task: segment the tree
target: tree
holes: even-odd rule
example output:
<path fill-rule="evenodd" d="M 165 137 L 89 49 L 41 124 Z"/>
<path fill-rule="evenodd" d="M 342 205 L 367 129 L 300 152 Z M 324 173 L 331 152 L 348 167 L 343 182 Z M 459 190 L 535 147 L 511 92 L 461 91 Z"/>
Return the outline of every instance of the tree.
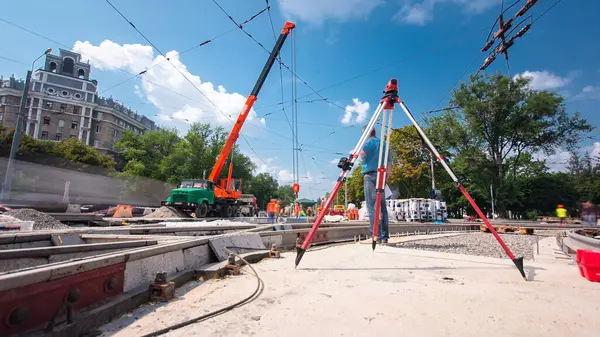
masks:
<path fill-rule="evenodd" d="M 348 198 L 349 202 L 355 203 L 360 208 L 360 202 L 364 200 L 364 179 L 361 173 L 362 168 L 362 164 L 360 162 L 354 169 L 351 174 L 351 176 L 347 178 Z"/>
<path fill-rule="evenodd" d="M 595 204 L 600 203 L 600 161 L 594 165 L 590 154 L 586 152 L 582 155 L 576 152 L 572 152 L 569 161 L 568 168 L 567 168 L 570 174 L 570 180 L 579 197 L 579 202 L 591 202 Z"/>
<path fill-rule="evenodd" d="M 431 185 L 430 154 L 420 137 L 415 127 L 410 124 L 399 129 L 395 129 L 390 138 L 390 154 L 392 161 L 392 168 L 387 182 L 393 190 L 397 190 L 405 191 L 407 197 L 423 197 L 428 195 Z"/>
<path fill-rule="evenodd" d="M 270 174 L 266 173 L 260 173 L 253 178 L 249 183 L 248 192 L 254 195 L 257 199 L 257 205 L 263 209 L 269 201 L 274 195 L 278 188 L 278 183 Z"/>
<path fill-rule="evenodd" d="M 281 201 L 281 205 L 288 205 L 294 202 L 295 200 L 295 194 L 292 189 L 293 188 L 289 185 L 284 185 L 286 186 L 282 186 L 278 187 L 274 194 L 275 198 L 279 199 Z"/>
<path fill-rule="evenodd" d="M 553 92 L 531 90 L 529 78 L 520 78 L 513 80 L 500 74 L 486 76 L 480 75 L 472 75 L 468 84 L 461 84 L 460 88 L 454 91 L 451 105 L 456 106 L 456 111 L 449 111 L 428 120 L 431 131 L 432 138 L 457 157 L 470 151 L 476 160 L 470 166 L 475 170 L 491 170 L 494 186 L 497 186 L 499 197 L 495 200 L 501 216 L 505 217 L 507 202 L 503 196 L 510 194 L 510 186 L 505 184 L 508 171 L 515 175 L 521 167 L 521 161 L 525 154 L 543 153 L 550 154 L 562 147 L 574 148 L 583 133 L 594 129 L 585 120 L 580 118 L 579 113 L 568 114 L 563 103 L 563 97 Z M 479 153 L 483 154 L 484 158 L 479 158 Z"/>

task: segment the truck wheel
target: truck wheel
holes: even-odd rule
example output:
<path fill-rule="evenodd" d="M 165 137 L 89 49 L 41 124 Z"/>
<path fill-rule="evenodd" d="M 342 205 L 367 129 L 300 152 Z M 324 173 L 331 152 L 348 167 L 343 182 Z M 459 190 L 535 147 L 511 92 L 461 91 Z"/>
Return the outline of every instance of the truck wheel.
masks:
<path fill-rule="evenodd" d="M 205 203 L 201 203 L 203 204 L 198 205 L 195 210 L 196 218 L 205 218 L 208 212 L 208 205 Z"/>
<path fill-rule="evenodd" d="M 230 218 L 232 214 L 232 206 L 230 205 L 228 205 L 224 207 L 222 214 L 225 218 Z"/>
<path fill-rule="evenodd" d="M 235 217 L 239 217 L 241 213 L 241 209 L 237 207 L 233 206 L 235 207 L 232 207 L 232 216 Z"/>

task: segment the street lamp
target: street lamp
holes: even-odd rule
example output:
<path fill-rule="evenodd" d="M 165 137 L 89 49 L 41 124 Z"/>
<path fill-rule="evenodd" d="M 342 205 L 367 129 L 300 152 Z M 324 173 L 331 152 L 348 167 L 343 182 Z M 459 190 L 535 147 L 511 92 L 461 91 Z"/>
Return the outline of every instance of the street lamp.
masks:
<path fill-rule="evenodd" d="M 37 61 L 42 57 L 51 53 L 52 49 L 48 48 L 44 53 L 35 59 L 32 63 L 31 70 L 28 70 L 24 87 L 19 111 L 17 115 L 16 128 L 13 136 L 9 158 L 6 169 L 5 178 L 0 197 L 1 200 L 6 200 L 10 198 L 10 193 L 12 185 L 13 169 L 13 162 L 19 147 L 22 126 L 22 119 L 25 114 L 28 92 L 31 78 L 35 63 Z"/>

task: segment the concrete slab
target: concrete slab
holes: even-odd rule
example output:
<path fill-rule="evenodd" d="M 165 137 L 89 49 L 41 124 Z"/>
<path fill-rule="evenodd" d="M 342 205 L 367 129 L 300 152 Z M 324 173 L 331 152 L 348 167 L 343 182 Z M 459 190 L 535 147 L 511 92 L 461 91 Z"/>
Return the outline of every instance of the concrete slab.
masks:
<path fill-rule="evenodd" d="M 293 268 L 294 253 L 284 253 L 282 259 L 265 260 L 254 265 L 266 286 L 258 299 L 223 315 L 170 332 L 164 336 L 396 336 L 496 336 L 597 336 L 597 324 L 586 317 L 600 309 L 600 284 L 589 282 L 581 277 L 576 267 L 562 260 L 526 261 L 526 269 L 530 282 L 524 282 L 510 260 L 404 249 L 382 246 L 372 253 L 370 245 L 351 244 L 307 252 L 298 270 Z M 142 335 L 231 304 L 251 294 L 257 282 L 245 266 L 243 275 L 223 280 L 205 282 L 168 304 L 127 314 L 102 327 L 103 336 L 125 336 Z"/>
<path fill-rule="evenodd" d="M 209 243 L 218 260 L 220 261 L 224 261 L 228 259 L 229 253 L 225 250 L 226 248 L 237 254 L 266 249 L 266 248 L 261 238 L 258 234 L 250 234 L 234 234 L 210 239 Z"/>

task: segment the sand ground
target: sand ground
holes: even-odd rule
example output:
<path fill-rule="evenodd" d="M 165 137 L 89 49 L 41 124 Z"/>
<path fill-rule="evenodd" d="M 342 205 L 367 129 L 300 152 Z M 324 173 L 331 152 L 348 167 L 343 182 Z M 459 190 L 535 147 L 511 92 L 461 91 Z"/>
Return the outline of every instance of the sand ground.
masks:
<path fill-rule="evenodd" d="M 540 255 L 535 255 L 535 261 L 526 261 L 526 270 L 529 281 L 524 281 L 510 260 L 405 249 L 380 246 L 372 253 L 370 245 L 352 244 L 328 248 L 306 253 L 298 269 L 294 269 L 294 253 L 283 254 L 281 259 L 266 260 L 254 265 L 264 283 L 263 293 L 252 302 L 219 316 L 170 332 L 166 336 L 459 336 L 598 336 L 598 326 L 594 321 L 600 312 L 600 283 L 589 282 L 580 276 L 576 265 L 556 253 L 554 237 L 540 240 Z M 103 336 L 136 336 L 154 331 L 230 304 L 249 295 L 257 285 L 248 267 L 244 267 L 245 275 L 205 282 L 191 282 L 179 289 L 177 298 L 167 304 L 147 305 L 102 327 Z"/>

